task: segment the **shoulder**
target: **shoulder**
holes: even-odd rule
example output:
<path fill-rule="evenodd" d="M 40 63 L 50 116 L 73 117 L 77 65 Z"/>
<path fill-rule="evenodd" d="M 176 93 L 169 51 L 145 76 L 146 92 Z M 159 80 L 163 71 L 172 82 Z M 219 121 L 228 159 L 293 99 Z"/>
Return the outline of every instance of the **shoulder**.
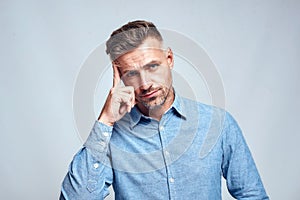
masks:
<path fill-rule="evenodd" d="M 228 131 L 228 129 L 239 129 L 238 123 L 231 113 L 226 110 L 225 108 L 221 108 L 213 105 L 210 105 L 197 101 L 183 97 L 180 97 L 181 104 L 183 109 L 187 116 L 194 116 L 192 117 L 198 116 L 199 120 L 204 121 L 215 126 L 217 125 L 224 131 Z"/>
<path fill-rule="evenodd" d="M 223 115 L 221 116 L 231 115 L 223 108 L 207 104 L 194 100 L 183 97 L 180 97 L 181 104 L 183 108 L 187 111 L 195 111 L 199 112 L 200 115 L 208 116 L 215 115 Z"/>

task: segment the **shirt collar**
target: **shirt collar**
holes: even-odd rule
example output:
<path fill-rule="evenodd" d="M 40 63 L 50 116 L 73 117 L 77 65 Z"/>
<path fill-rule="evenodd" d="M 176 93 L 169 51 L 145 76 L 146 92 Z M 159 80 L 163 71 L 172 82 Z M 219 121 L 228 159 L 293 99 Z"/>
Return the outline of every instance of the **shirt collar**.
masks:
<path fill-rule="evenodd" d="M 181 117 L 185 119 L 186 117 L 186 111 L 184 110 L 184 106 L 183 102 L 182 97 L 175 92 L 175 97 L 173 102 L 171 106 L 165 113 L 166 113 L 173 110 L 178 113 Z M 130 114 L 130 127 L 132 128 L 138 124 L 142 117 L 148 119 L 150 119 L 150 117 L 146 116 L 141 113 L 137 107 L 138 106 L 134 106 L 131 111 Z"/>

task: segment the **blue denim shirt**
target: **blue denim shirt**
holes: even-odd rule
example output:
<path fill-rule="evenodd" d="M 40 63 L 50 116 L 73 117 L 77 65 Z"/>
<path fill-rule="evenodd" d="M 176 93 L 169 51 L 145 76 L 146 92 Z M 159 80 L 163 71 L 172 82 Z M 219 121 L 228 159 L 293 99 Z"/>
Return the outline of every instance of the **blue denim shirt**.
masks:
<path fill-rule="evenodd" d="M 96 121 L 90 134 L 82 149 L 75 155 L 70 165 L 69 170 L 62 184 L 61 199 L 74 200 L 85 200 L 104 199 L 109 193 L 108 187 L 112 184 L 115 192 L 115 199 L 161 200 L 172 199 L 184 200 L 182 199 L 216 200 L 221 199 L 221 180 L 222 176 L 226 179 L 227 187 L 231 195 L 237 199 L 269 199 L 266 193 L 251 154 L 236 122 L 229 113 L 223 110 L 180 97 L 176 95 L 172 106 L 162 117 L 160 121 L 142 115 L 136 107 L 111 127 Z"/>

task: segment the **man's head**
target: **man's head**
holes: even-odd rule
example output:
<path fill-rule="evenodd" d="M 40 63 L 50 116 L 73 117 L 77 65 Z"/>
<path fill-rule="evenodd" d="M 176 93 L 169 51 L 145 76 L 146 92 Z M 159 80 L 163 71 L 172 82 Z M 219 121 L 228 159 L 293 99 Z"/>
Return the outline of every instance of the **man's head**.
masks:
<path fill-rule="evenodd" d="M 130 22 L 113 32 L 110 38 L 107 42 L 107 53 L 110 55 L 113 65 L 116 65 L 119 70 L 120 77 L 126 86 L 133 86 L 135 91 L 135 97 L 140 108 L 150 109 L 159 108 L 163 106 L 168 108 L 173 101 L 174 96 L 172 86 L 172 79 L 171 70 L 173 67 L 173 54 L 170 48 L 163 49 L 163 40 L 160 33 L 156 28 L 153 23 L 144 21 L 133 21 L 135 22 Z"/>

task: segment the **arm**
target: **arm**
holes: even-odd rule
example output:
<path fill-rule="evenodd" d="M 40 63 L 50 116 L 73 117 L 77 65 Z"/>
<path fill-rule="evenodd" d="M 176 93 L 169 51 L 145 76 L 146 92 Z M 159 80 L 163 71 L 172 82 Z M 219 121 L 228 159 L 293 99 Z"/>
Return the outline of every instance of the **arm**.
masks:
<path fill-rule="evenodd" d="M 113 178 L 113 173 L 111 168 L 109 165 L 107 153 L 108 149 L 108 144 L 112 131 L 112 127 L 107 126 L 99 122 L 96 122 L 84 146 L 74 157 L 69 167 L 69 170 L 63 181 L 60 200 L 64 200 L 100 199 L 104 199 L 109 193 L 108 187 L 111 185 Z"/>
<path fill-rule="evenodd" d="M 135 102 L 134 91 L 132 86 L 122 86 L 120 83 L 120 76 L 116 65 L 113 63 L 113 70 L 114 74 L 113 81 L 113 87 L 110 91 L 100 115 L 83 147 L 74 157 L 70 165 L 69 170 L 63 182 L 61 193 L 60 200 L 65 200 L 100 199 L 104 199 L 109 194 L 108 187 L 112 184 L 113 178 L 113 173 L 109 164 L 108 151 L 108 146 L 110 138 L 111 137 L 114 123 L 123 117 L 126 113 L 130 111 Z"/>
<path fill-rule="evenodd" d="M 223 163 L 222 167 L 223 175 L 226 180 L 228 190 L 233 197 L 237 199 L 257 200 L 260 199 L 269 199 L 267 195 L 260 177 L 254 161 L 245 140 L 239 127 L 234 119 L 227 113 L 225 121 L 225 125 L 223 135 Z"/>

